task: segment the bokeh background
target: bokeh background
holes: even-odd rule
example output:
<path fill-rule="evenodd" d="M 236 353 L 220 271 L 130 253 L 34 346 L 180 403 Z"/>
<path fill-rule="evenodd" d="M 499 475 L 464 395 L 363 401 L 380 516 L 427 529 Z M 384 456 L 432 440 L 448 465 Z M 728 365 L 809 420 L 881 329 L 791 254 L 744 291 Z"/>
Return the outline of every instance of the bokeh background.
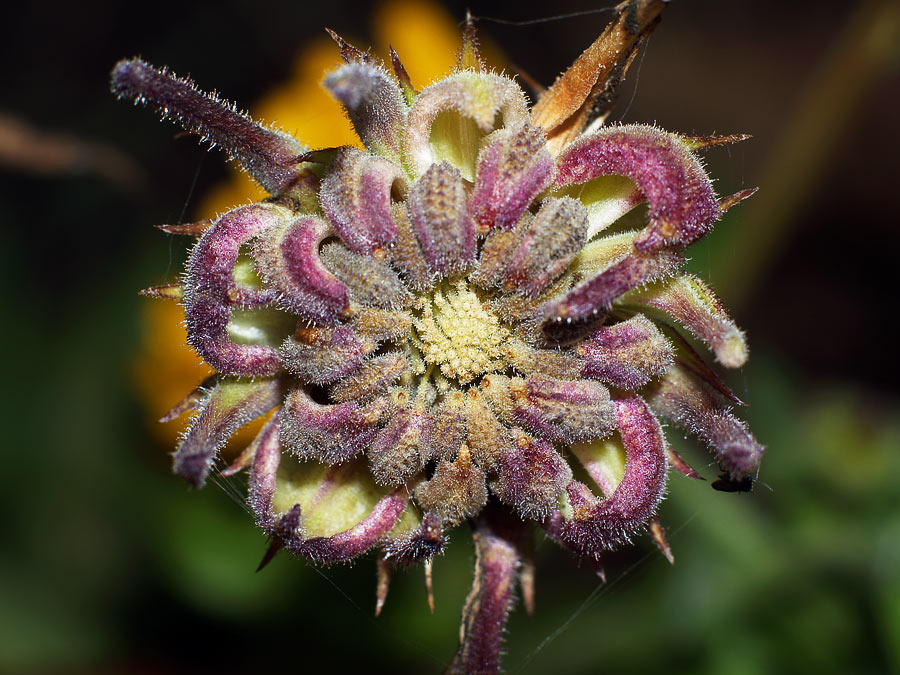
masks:
<path fill-rule="evenodd" d="M 172 280 L 181 268 L 187 243 L 150 226 L 199 218 L 239 187 L 218 153 L 208 153 L 148 112 L 114 100 L 107 92 L 107 73 L 118 58 L 138 54 L 217 89 L 252 110 L 272 110 L 288 101 L 316 129 L 346 134 L 346 123 L 327 109 L 303 69 L 322 66 L 322 25 L 384 55 L 388 40 L 402 53 L 445 62 L 466 3 L 246 2 L 231 0 L 213 4 L 19 3 L 5 10 L 0 101 L 0 334 L 3 356 L 0 528 L 0 673 L 89 673 L 440 672 L 455 649 L 459 611 L 471 578 L 472 550 L 464 527 L 454 532 L 448 554 L 435 562 L 436 613 L 428 614 L 420 569 L 397 575 L 383 615 L 373 619 L 374 560 L 321 570 L 281 555 L 263 572 L 253 573 L 266 545 L 237 499 L 240 479 L 194 493 L 169 473 L 168 456 L 177 429 L 154 426 L 154 420 L 204 373 L 193 356 L 172 346 L 183 340 L 156 301 L 136 297 L 136 289 Z M 510 673 L 900 673 L 900 410 L 896 339 L 898 226 L 897 111 L 900 107 L 900 3 L 890 0 L 801 2 L 681 0 L 672 4 L 628 80 L 613 117 L 690 133 L 749 132 L 754 140 L 705 153 L 720 195 L 759 184 L 760 194 L 731 212 L 693 255 L 692 267 L 710 280 L 750 336 L 751 361 L 729 381 L 750 406 L 742 412 L 769 451 L 753 494 L 722 494 L 675 474 L 662 513 L 677 562 L 671 567 L 645 538 L 607 561 L 608 584 L 548 542 L 538 546 L 537 615 L 511 617 L 504 667 Z M 525 26 L 479 21 L 488 49 L 547 85 L 603 29 L 609 15 L 591 14 Z M 518 21 L 592 9 L 590 2 L 468 2 L 474 15 Z M 716 474 L 703 451 L 671 432 L 671 441 L 712 478 Z"/>

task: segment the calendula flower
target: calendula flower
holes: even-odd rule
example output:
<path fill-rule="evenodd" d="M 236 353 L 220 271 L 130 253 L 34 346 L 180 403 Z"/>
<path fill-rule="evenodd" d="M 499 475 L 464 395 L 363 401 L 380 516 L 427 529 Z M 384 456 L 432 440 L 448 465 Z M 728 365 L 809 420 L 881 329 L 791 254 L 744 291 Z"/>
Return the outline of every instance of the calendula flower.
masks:
<path fill-rule="evenodd" d="M 283 131 L 261 125 L 189 81 L 135 59 L 119 62 L 112 73 L 113 92 L 152 105 L 229 153 L 271 196 L 215 219 L 167 229 L 199 236 L 181 281 L 149 293 L 179 299 L 185 308 L 188 341 L 216 373 L 169 414 L 197 411 L 174 456 L 174 471 L 198 487 L 204 484 L 224 443 L 241 425 L 274 411 L 252 443 L 223 474 L 249 469 L 248 502 L 273 543 L 267 558 L 282 548 L 318 563 L 345 561 L 375 549 L 379 560 L 378 607 L 385 599 L 391 569 L 430 561 L 444 549 L 447 530 L 467 521 L 475 526 L 476 579 L 463 611 L 460 647 L 450 672 L 496 672 L 505 620 L 519 584 L 527 608 L 534 601 L 529 553 L 536 528 L 591 563 L 644 530 L 670 555 L 656 514 L 670 466 L 693 477 L 698 474 L 668 447 L 658 416 L 694 433 L 712 450 L 723 472 L 716 488 L 747 490 L 764 451 L 730 409 L 738 401 L 678 330 L 709 346 L 720 365 L 739 368 L 747 358 L 746 340 L 706 283 L 682 271 L 685 249 L 706 234 L 725 211 L 752 191 L 719 200 L 695 151 L 745 137 L 687 137 L 645 125 L 603 126 L 619 82 L 666 3 L 656 0 L 623 2 L 613 23 L 532 107 L 516 81 L 484 68 L 469 21 L 455 71 L 418 92 L 393 49 L 389 67 L 336 37 L 344 64 L 326 75 L 323 86 L 342 104 L 363 145 L 312 150 Z"/>

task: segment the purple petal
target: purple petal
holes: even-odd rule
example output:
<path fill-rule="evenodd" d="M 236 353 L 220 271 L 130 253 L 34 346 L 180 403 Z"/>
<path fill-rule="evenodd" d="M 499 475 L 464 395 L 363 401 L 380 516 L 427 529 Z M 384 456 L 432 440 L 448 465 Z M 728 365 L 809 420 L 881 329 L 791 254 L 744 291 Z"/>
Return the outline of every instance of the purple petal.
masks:
<path fill-rule="evenodd" d="M 616 174 L 631 178 L 642 191 L 650 206 L 650 223 L 634 242 L 639 250 L 650 251 L 672 244 L 684 247 L 704 236 L 721 213 L 711 184 L 700 162 L 675 135 L 647 125 L 627 125 L 608 128 L 574 142 L 558 158 L 558 173 L 555 183 L 556 187 L 585 182 L 599 176 Z"/>
<path fill-rule="evenodd" d="M 188 341 L 213 368 L 222 373 L 252 376 L 269 375 L 278 371 L 281 367 L 277 350 L 269 346 L 238 344 L 229 339 L 228 328 L 233 307 L 263 305 L 275 299 L 272 290 L 258 290 L 241 286 L 235 282 L 233 271 L 242 246 L 251 239 L 284 222 L 286 214 L 281 208 L 265 205 L 254 205 L 237 209 L 226 214 L 205 233 L 194 248 L 188 261 L 184 303 L 185 307 Z"/>
<path fill-rule="evenodd" d="M 736 480 L 756 473 L 765 450 L 752 435 L 745 423 L 736 418 L 728 407 L 710 392 L 708 388 L 689 371 L 676 363 L 653 388 L 648 401 L 659 414 L 696 435 L 715 452 L 722 467 Z"/>
<path fill-rule="evenodd" d="M 385 543 L 384 550 L 385 559 L 389 561 L 395 566 L 403 567 L 429 560 L 443 552 L 447 540 L 443 533 L 441 519 L 434 513 L 428 512 L 423 515 L 421 524 L 415 529 L 400 536 L 390 539 Z"/>
<path fill-rule="evenodd" d="M 291 391 L 285 402 L 281 430 L 282 443 L 301 459 L 315 458 L 329 465 L 345 461 L 363 450 L 371 443 L 378 431 L 382 414 L 387 406 L 380 400 L 368 406 L 361 406 L 353 401 L 336 405 L 318 404 L 301 387 Z"/>
<path fill-rule="evenodd" d="M 165 69 L 159 70 L 137 58 L 118 62 L 112 71 L 111 88 L 116 95 L 134 99 L 136 103 L 150 102 L 167 117 L 172 117 L 187 131 L 196 134 L 225 150 L 231 158 L 236 159 L 269 193 L 276 194 L 303 186 L 307 191 L 316 183 L 311 174 L 297 166 L 293 160 L 306 149 L 289 135 L 263 126 L 215 94 L 203 93 L 190 79 L 177 77 Z"/>
<path fill-rule="evenodd" d="M 367 454 L 370 468 L 373 477 L 378 484 L 390 487 L 395 487 L 404 484 L 423 469 L 434 421 L 427 411 L 410 408 L 398 412 L 386 427 L 376 435 Z"/>
<path fill-rule="evenodd" d="M 339 325 L 335 327 L 315 327 L 298 329 L 293 337 L 286 339 L 281 349 L 282 360 L 285 368 L 305 382 L 319 384 L 328 384 L 349 375 L 362 366 L 367 356 L 377 349 L 378 342 L 362 338 L 350 325 Z"/>
<path fill-rule="evenodd" d="M 356 62 L 345 65 L 328 75 L 324 81 L 324 87 L 344 106 L 359 137 L 371 152 L 399 160 L 402 131 L 406 118 L 407 107 L 402 93 L 394 80 L 379 66 L 365 62 Z"/>
<path fill-rule="evenodd" d="M 410 219 L 417 234 L 426 260 L 436 275 L 445 276 L 462 272 L 475 261 L 476 247 L 476 234 L 474 224 L 469 216 L 466 203 L 466 191 L 459 170 L 446 162 L 431 166 L 412 186 L 408 199 Z"/>
<path fill-rule="evenodd" d="M 644 290 L 638 290 L 628 295 L 627 303 L 654 308 L 663 311 L 713 349 L 717 360 L 726 367 L 737 368 L 743 366 L 749 356 L 744 334 L 729 316 L 725 308 L 707 284 L 693 275 L 680 276 Z"/>
<path fill-rule="evenodd" d="M 218 451 L 235 431 L 248 422 L 264 414 L 279 404 L 284 393 L 284 383 L 277 379 L 263 379 L 254 381 L 231 379 L 220 379 L 204 401 L 198 414 L 194 417 L 188 430 L 173 456 L 174 472 L 183 477 L 196 487 L 202 486 Z"/>
<path fill-rule="evenodd" d="M 514 507 L 523 518 L 542 520 L 556 508 L 558 498 L 564 491 L 572 478 L 572 472 L 568 465 L 549 442 L 532 438 L 518 429 L 513 429 L 513 446 L 500 455 L 499 467 L 500 477 L 492 486 L 492 490 L 501 501 Z"/>
<path fill-rule="evenodd" d="M 576 331 L 589 329 L 593 323 L 600 321 L 616 299 L 624 293 L 650 281 L 672 275 L 684 263 L 684 258 L 676 252 L 668 249 L 662 249 L 652 253 L 634 251 L 619 262 L 580 284 L 563 296 L 547 302 L 541 310 L 544 321 L 543 330 L 546 337 L 553 341 L 560 341 L 571 331 L 575 337 L 581 337 Z"/>
<path fill-rule="evenodd" d="M 463 607 L 459 649 L 445 673 L 449 675 L 494 674 L 500 671 L 500 653 L 507 616 L 514 603 L 516 582 L 526 538 L 522 521 L 496 508 L 489 508 L 480 517 L 474 534 L 476 559 L 473 586 Z"/>
<path fill-rule="evenodd" d="M 553 181 L 555 166 L 552 156 L 546 147 L 543 133 L 536 127 L 527 124 L 514 129 L 504 129 L 492 135 L 489 143 L 479 152 L 475 185 L 469 201 L 470 211 L 481 233 L 494 229 L 509 229 L 513 227 L 533 200 Z"/>
<path fill-rule="evenodd" d="M 641 314 L 611 326 L 604 326 L 590 335 L 575 350 L 583 360 L 581 375 L 603 381 L 621 389 L 632 390 L 638 389 L 654 378 L 662 376 L 674 362 L 673 348 L 652 322 Z"/>
<path fill-rule="evenodd" d="M 599 501 L 584 484 L 572 480 L 567 490 L 573 516 L 570 520 L 557 510 L 544 524 L 549 534 L 579 554 L 596 560 L 603 551 L 610 550 L 627 541 L 629 534 L 644 526 L 653 515 L 664 493 L 666 477 L 666 443 L 660 424 L 642 399 L 634 397 L 615 401 L 617 424 L 627 456 L 624 476 L 610 497 Z"/>
<path fill-rule="evenodd" d="M 349 289 L 323 265 L 319 255 L 319 247 L 322 241 L 331 234 L 331 229 L 325 221 L 315 216 L 305 215 L 274 229 L 255 243 L 254 255 L 264 264 L 260 267 L 269 283 L 279 291 L 279 304 L 309 321 L 324 324 L 334 324 L 349 309 Z"/>
<path fill-rule="evenodd" d="M 387 248 L 397 237 L 397 228 L 392 215 L 392 193 L 406 194 L 406 181 L 404 171 L 391 161 L 365 153 L 349 146 L 339 150 L 323 179 L 319 196 L 322 208 L 327 218 L 340 238 L 351 250 L 361 253 L 367 253 L 377 248 Z"/>

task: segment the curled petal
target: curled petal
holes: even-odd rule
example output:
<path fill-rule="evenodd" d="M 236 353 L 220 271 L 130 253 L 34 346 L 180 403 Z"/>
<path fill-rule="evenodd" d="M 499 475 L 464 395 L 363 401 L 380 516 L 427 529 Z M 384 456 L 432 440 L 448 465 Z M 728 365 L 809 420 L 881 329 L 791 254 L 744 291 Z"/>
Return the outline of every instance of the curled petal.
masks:
<path fill-rule="evenodd" d="M 365 407 L 353 402 L 330 405 L 316 403 L 305 390 L 298 388 L 291 391 L 285 400 L 280 435 L 285 446 L 301 459 L 313 458 L 330 465 L 342 462 L 362 451 L 370 444 L 378 432 L 381 418 L 387 406 L 381 399 Z"/>
<path fill-rule="evenodd" d="M 508 342 L 504 356 L 507 362 L 516 370 L 525 374 L 539 374 L 549 378 L 565 380 L 572 380 L 580 377 L 583 366 L 582 360 L 571 349 L 566 351 L 534 348 L 519 340 L 512 340 Z"/>
<path fill-rule="evenodd" d="M 397 228 L 392 215 L 392 194 L 406 194 L 406 181 L 402 169 L 391 161 L 365 153 L 349 146 L 339 150 L 322 182 L 319 196 L 324 213 L 339 237 L 351 250 L 362 253 L 389 246 L 397 237 Z"/>
<path fill-rule="evenodd" d="M 515 249 L 506 263 L 501 287 L 507 292 L 519 291 L 531 296 L 539 295 L 567 269 L 584 244 L 588 221 L 586 211 L 579 201 L 569 198 L 544 200 L 539 211 L 519 240 Z"/>
<path fill-rule="evenodd" d="M 411 221 L 407 203 L 394 204 L 392 211 L 398 231 L 397 237 L 389 253 L 392 262 L 397 269 L 401 271 L 408 286 L 413 289 L 420 292 L 432 289 L 436 280 L 434 271 L 426 258 L 421 242 Z"/>
<path fill-rule="evenodd" d="M 263 126 L 217 95 L 204 93 L 190 79 L 178 77 L 165 69 L 157 69 L 139 59 L 129 59 L 118 62 L 112 71 L 111 87 L 114 94 L 134 99 L 138 103 L 150 102 L 167 117 L 172 117 L 188 132 L 197 134 L 212 144 L 222 147 L 229 156 L 237 161 L 270 193 L 279 194 L 291 188 L 308 187 L 314 180 L 312 174 L 293 160 L 306 149 L 288 134 Z"/>
<path fill-rule="evenodd" d="M 430 560 L 436 555 L 442 553 L 447 540 L 443 533 L 441 518 L 436 513 L 426 512 L 418 527 L 400 536 L 391 538 L 386 543 L 384 549 L 384 557 L 394 565 L 402 567 L 421 562 Z"/>
<path fill-rule="evenodd" d="M 334 324 L 349 308 L 349 289 L 324 266 L 319 256 L 319 246 L 324 239 L 331 234 L 330 226 L 323 220 L 315 216 L 307 215 L 281 225 L 257 241 L 253 254 L 264 264 L 260 267 L 266 275 L 268 283 L 278 290 L 280 305 L 309 321 L 324 324 Z"/>
<path fill-rule="evenodd" d="M 404 484 L 423 469 L 433 426 L 433 418 L 425 410 L 405 409 L 397 413 L 386 427 L 377 434 L 367 454 L 372 475 L 378 484 L 393 487 Z"/>
<path fill-rule="evenodd" d="M 614 223 L 620 218 L 645 201 L 645 197 L 635 183 L 627 177 L 615 175 L 608 175 L 595 178 L 583 183 L 572 184 L 556 191 L 557 196 L 567 196 L 578 199 L 586 208 L 588 216 L 588 227 L 585 238 L 590 241 L 594 236 Z"/>
<path fill-rule="evenodd" d="M 581 375 L 603 381 L 621 389 L 636 390 L 654 378 L 662 376 L 674 362 L 674 356 L 672 346 L 651 321 L 642 315 L 636 315 L 630 319 L 610 326 L 603 326 L 589 336 L 574 349 L 583 360 Z"/>
<path fill-rule="evenodd" d="M 408 203 L 411 222 L 418 236 L 425 259 L 436 275 L 445 276 L 461 272 L 475 261 L 476 247 L 476 231 L 467 209 L 465 187 L 458 169 L 446 162 L 431 166 L 414 184 L 410 191 Z"/>
<path fill-rule="evenodd" d="M 218 451 L 235 431 L 248 422 L 264 414 L 279 404 L 284 393 L 284 382 L 276 379 L 247 380 L 227 378 L 219 380 L 203 402 L 199 413 L 194 417 L 188 430 L 174 454 L 174 472 L 183 477 L 196 487 L 202 486 Z"/>
<path fill-rule="evenodd" d="M 647 288 L 633 291 L 627 298 L 626 303 L 650 307 L 663 311 L 712 348 L 719 363 L 730 368 L 742 367 L 748 358 L 748 350 L 744 334 L 728 315 L 725 308 L 707 284 L 689 273 Z"/>
<path fill-rule="evenodd" d="M 415 499 L 422 508 L 434 512 L 445 522 L 453 526 L 467 518 L 476 516 L 487 503 L 488 491 L 484 472 L 472 462 L 468 449 L 463 445 L 455 461 L 440 461 L 432 478 L 418 486 L 414 493 Z"/>
<path fill-rule="evenodd" d="M 615 429 L 615 414 L 608 390 L 598 383 L 584 380 L 566 381 L 552 379 L 539 375 L 531 375 L 525 380 L 513 380 L 510 386 L 513 408 L 512 415 L 515 422 L 541 437 L 554 443 L 567 444 L 600 438 L 609 434 Z"/>
<path fill-rule="evenodd" d="M 666 443 L 659 423 L 644 401 L 637 397 L 615 401 L 617 424 L 627 457 L 623 476 L 610 497 L 598 501 L 588 487 L 577 481 L 570 483 L 567 490 L 572 516 L 567 518 L 558 510 L 543 524 L 549 533 L 577 553 L 596 560 L 603 551 L 610 550 L 627 541 L 630 533 L 645 526 L 654 513 L 664 493 L 666 476 Z"/>
<path fill-rule="evenodd" d="M 380 308 L 362 307 L 355 312 L 351 318 L 351 323 L 358 334 L 364 338 L 378 342 L 398 340 L 408 335 L 412 327 L 412 317 L 405 312 L 379 309 Z"/>
<path fill-rule="evenodd" d="M 536 196 L 549 186 L 553 180 L 555 165 L 552 157 L 546 147 L 544 136 L 538 128 L 525 124 L 520 127 L 503 129 L 491 135 L 486 145 L 479 154 L 474 188 L 469 201 L 470 211 L 480 231 L 487 232 L 493 229 L 509 229 L 513 227 Z"/>
<path fill-rule="evenodd" d="M 570 330 L 588 329 L 602 318 L 615 300 L 624 293 L 645 283 L 671 275 L 683 264 L 684 258 L 678 253 L 669 249 L 662 249 L 651 253 L 635 250 L 620 261 L 580 284 L 562 296 L 546 303 L 541 309 L 544 322 L 543 328 L 545 336 L 552 341 L 562 341 Z"/>
<path fill-rule="evenodd" d="M 331 386 L 329 393 L 332 401 L 341 402 L 354 400 L 362 402 L 373 398 L 386 392 L 388 388 L 408 370 L 409 365 L 405 356 L 399 352 L 389 352 L 374 357 L 368 360 L 357 370 L 353 374 Z"/>
<path fill-rule="evenodd" d="M 475 161 L 479 148 L 480 137 L 493 131 L 498 112 L 504 127 L 527 119 L 527 104 L 523 93 L 514 81 L 498 75 L 465 71 L 451 75 L 421 91 L 409 112 L 406 139 L 406 155 L 416 175 L 421 175 L 433 164 L 446 160 L 458 168 L 466 180 L 474 180 Z"/>
<path fill-rule="evenodd" d="M 648 400 L 655 410 L 661 415 L 696 435 L 715 452 L 722 467 L 736 480 L 755 474 L 765 450 L 752 435 L 745 423 L 736 418 L 728 407 L 715 396 L 687 369 L 676 363 L 659 382 L 655 384 Z"/>
<path fill-rule="evenodd" d="M 568 465 L 549 442 L 532 438 L 517 428 L 512 433 L 512 447 L 500 455 L 499 468 L 500 477 L 492 486 L 492 490 L 500 500 L 513 507 L 523 518 L 541 520 L 547 517 L 557 506 L 558 498 L 565 490 L 572 478 L 572 472 Z"/>
<path fill-rule="evenodd" d="M 384 69 L 370 62 L 361 61 L 346 64 L 328 75 L 324 81 L 325 88 L 344 106 L 359 137 L 371 152 L 399 161 L 401 132 L 406 118 L 407 107 L 402 93 L 397 84 Z"/>
<path fill-rule="evenodd" d="M 287 213 L 279 207 L 262 204 L 239 208 L 225 215 L 205 233 L 194 248 L 188 261 L 184 300 L 188 341 L 213 368 L 222 373 L 253 376 L 270 375 L 280 370 L 280 360 L 276 349 L 265 345 L 235 343 L 228 334 L 233 307 L 262 305 L 274 299 L 273 291 L 244 286 L 235 280 L 235 269 L 242 246 L 250 240 L 283 223 Z"/>
<path fill-rule="evenodd" d="M 345 377 L 357 370 L 378 345 L 377 341 L 361 337 L 350 325 L 339 325 L 334 327 L 315 327 L 298 329 L 293 337 L 286 339 L 281 348 L 282 361 L 286 369 L 306 382 L 317 384 L 326 384 Z"/>
<path fill-rule="evenodd" d="M 574 142 L 560 156 L 556 185 L 560 187 L 574 183 L 582 183 L 599 176 L 615 174 L 628 177 L 635 182 L 649 203 L 650 223 L 635 241 L 635 247 L 643 251 L 653 251 L 665 245 L 687 246 L 705 235 L 721 213 L 713 188 L 700 162 L 675 135 L 647 125 L 627 125 L 608 128 Z"/>
<path fill-rule="evenodd" d="M 386 494 L 370 481 L 361 463 L 353 461 L 330 467 L 312 463 L 282 462 L 279 434 L 276 427 L 270 437 L 259 445 L 250 477 L 250 503 L 260 525 L 276 544 L 315 562 L 328 563 L 351 560 L 381 542 L 397 523 L 410 499 L 405 487 Z"/>
<path fill-rule="evenodd" d="M 350 290 L 350 300 L 366 306 L 373 306 L 388 309 L 400 309 L 408 306 L 412 299 L 410 293 L 397 274 L 389 265 L 370 256 L 356 253 L 337 243 L 325 245 L 321 252 L 322 263 Z"/>

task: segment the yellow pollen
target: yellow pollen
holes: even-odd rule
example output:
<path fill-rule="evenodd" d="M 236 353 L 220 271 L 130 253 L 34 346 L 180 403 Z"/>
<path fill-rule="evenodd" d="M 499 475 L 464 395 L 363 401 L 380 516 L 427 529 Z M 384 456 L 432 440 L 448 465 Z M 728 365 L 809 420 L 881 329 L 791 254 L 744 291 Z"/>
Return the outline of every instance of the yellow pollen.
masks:
<path fill-rule="evenodd" d="M 436 290 L 430 299 L 421 299 L 421 316 L 414 321 L 414 326 L 421 342 L 420 347 L 426 362 L 437 366 L 445 378 L 454 378 L 461 384 L 466 384 L 481 374 L 505 369 L 506 364 L 502 357 L 501 347 L 509 337 L 509 331 L 501 325 L 498 317 L 486 309 L 476 294 L 470 290 L 464 281 L 459 281 L 448 291 Z"/>

